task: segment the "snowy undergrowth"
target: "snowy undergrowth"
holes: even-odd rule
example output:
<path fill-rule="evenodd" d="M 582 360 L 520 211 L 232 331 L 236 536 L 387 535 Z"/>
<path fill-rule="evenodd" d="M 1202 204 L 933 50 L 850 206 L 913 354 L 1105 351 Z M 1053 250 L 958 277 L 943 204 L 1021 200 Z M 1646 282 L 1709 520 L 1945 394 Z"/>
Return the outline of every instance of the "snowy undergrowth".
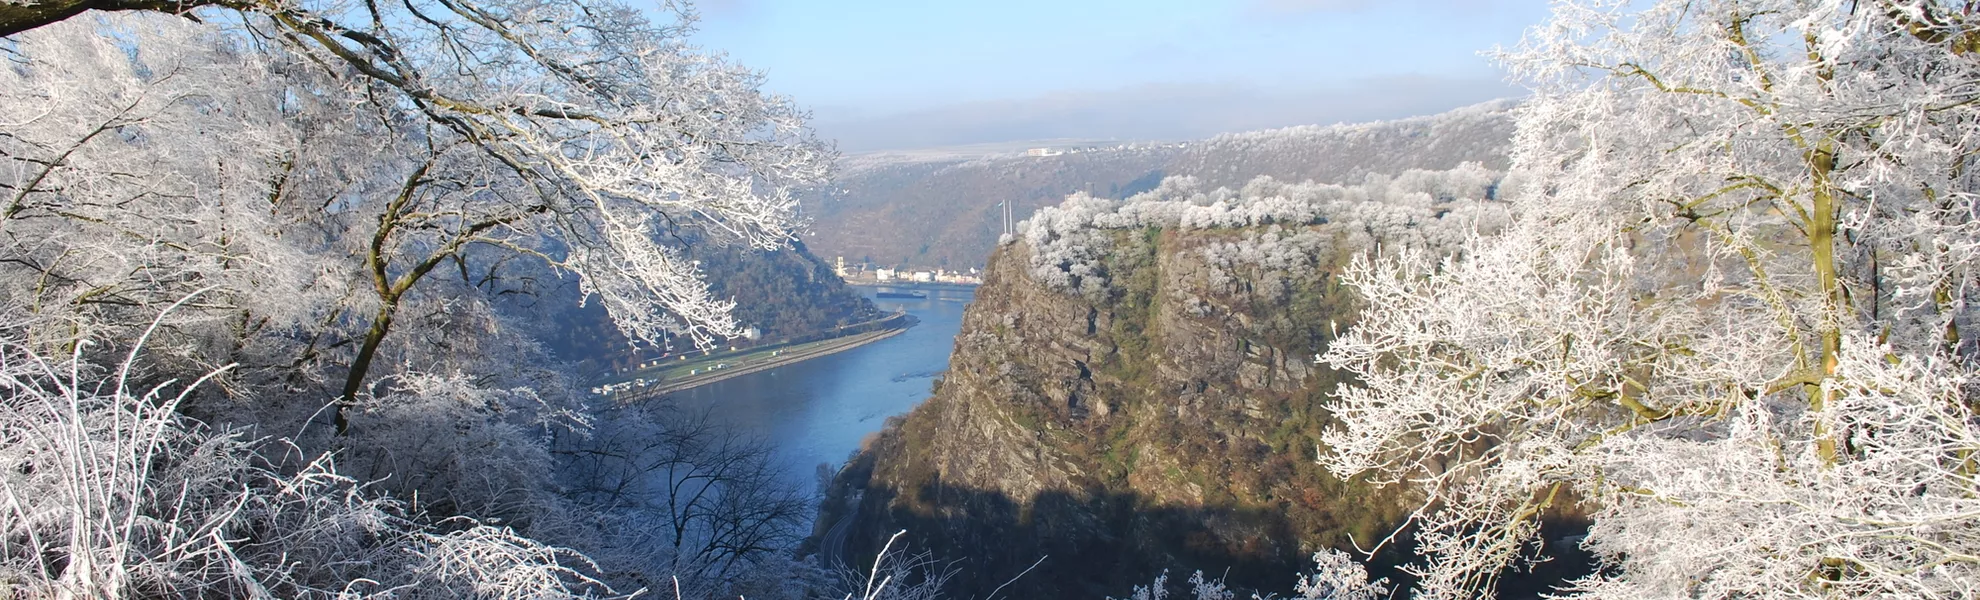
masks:
<path fill-rule="evenodd" d="M 1299 574 L 1295 579 L 1294 593 L 1286 600 L 1382 600 L 1391 597 L 1392 588 L 1386 578 L 1370 581 L 1364 567 L 1345 552 L 1329 549 L 1313 554 L 1314 568 L 1311 572 Z M 1237 592 L 1228 588 L 1222 579 L 1210 579 L 1201 571 L 1195 571 L 1187 582 L 1187 598 L 1194 600 L 1237 600 Z M 1147 586 L 1136 586 L 1127 600 L 1168 600 L 1173 594 L 1165 571 Z M 1262 596 L 1255 593 L 1249 596 L 1253 600 L 1276 600 L 1278 596 L 1269 594 Z"/>
<path fill-rule="evenodd" d="M 454 597 L 603 598 L 620 596 L 596 576 L 596 566 L 578 552 L 538 543 L 508 529 L 461 518 L 428 524 L 411 517 L 400 502 L 371 491 L 361 482 L 337 473 L 331 454 L 272 456 L 258 449 L 293 447 L 210 428 L 177 412 L 178 404 L 204 381 L 167 381 L 144 389 L 133 385 L 135 355 L 108 369 L 91 364 L 89 343 L 69 356 L 48 356 L 22 344 L 17 328 L 0 333 L 0 595 L 12 597 L 85 598 L 166 597 L 397 598 Z"/>

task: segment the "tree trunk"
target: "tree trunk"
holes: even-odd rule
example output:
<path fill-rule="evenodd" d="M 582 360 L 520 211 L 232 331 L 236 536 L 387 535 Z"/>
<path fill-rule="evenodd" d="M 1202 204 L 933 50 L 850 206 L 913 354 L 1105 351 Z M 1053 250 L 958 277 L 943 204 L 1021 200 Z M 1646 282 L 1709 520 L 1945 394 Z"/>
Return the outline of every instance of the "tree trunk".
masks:
<path fill-rule="evenodd" d="M 355 404 L 355 396 L 361 388 L 371 363 L 374 359 L 378 348 L 391 326 L 398 299 L 392 298 L 381 306 L 372 324 L 365 334 L 362 345 L 350 368 L 340 397 L 336 402 L 334 417 L 337 436 L 347 435 L 349 425 L 348 409 Z"/>
<path fill-rule="evenodd" d="M 1850 308 L 1840 283 L 1835 256 L 1835 234 L 1838 228 L 1839 196 L 1831 177 L 1836 162 L 1832 142 L 1824 140 L 1807 155 L 1806 162 L 1812 174 L 1813 189 L 1808 234 L 1811 245 L 1813 268 L 1823 300 L 1818 323 L 1821 346 L 1820 366 L 1822 379 L 1833 378 L 1837 373 L 1840 349 L 1842 321 Z M 1819 419 L 1815 428 L 1817 453 L 1825 462 L 1832 463 L 1837 459 L 1837 442 Z M 1830 406 L 1832 392 L 1823 390 L 1818 384 L 1809 389 L 1812 411 L 1820 413 Z"/>

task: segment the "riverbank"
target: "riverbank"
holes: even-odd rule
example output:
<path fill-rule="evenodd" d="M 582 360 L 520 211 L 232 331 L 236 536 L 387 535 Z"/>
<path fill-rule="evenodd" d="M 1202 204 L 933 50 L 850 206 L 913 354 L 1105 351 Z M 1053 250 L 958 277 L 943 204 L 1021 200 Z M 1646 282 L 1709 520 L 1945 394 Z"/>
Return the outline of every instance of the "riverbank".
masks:
<path fill-rule="evenodd" d="M 846 283 L 850 286 L 866 288 L 887 288 L 931 290 L 965 291 L 974 292 L 981 284 L 944 283 L 900 281 L 889 281 L 885 282 L 847 279 Z"/>
<path fill-rule="evenodd" d="M 837 467 L 860 446 L 861 441 L 880 429 L 888 418 L 907 412 L 927 398 L 935 380 L 943 375 L 971 293 L 931 291 L 925 300 L 881 300 L 876 303 L 884 310 L 903 309 L 917 324 L 898 334 L 834 353 L 665 394 L 664 402 L 694 414 L 707 414 L 712 421 L 739 435 L 767 441 L 776 446 L 777 469 L 785 480 L 804 489 L 815 488 L 819 463 Z"/>
<path fill-rule="evenodd" d="M 900 327 L 867 332 L 801 344 L 726 355 L 719 355 L 630 373 L 627 381 L 644 383 L 608 393 L 609 397 L 623 404 L 659 398 L 667 394 L 685 390 L 849 350 L 903 333 L 908 328 Z"/>

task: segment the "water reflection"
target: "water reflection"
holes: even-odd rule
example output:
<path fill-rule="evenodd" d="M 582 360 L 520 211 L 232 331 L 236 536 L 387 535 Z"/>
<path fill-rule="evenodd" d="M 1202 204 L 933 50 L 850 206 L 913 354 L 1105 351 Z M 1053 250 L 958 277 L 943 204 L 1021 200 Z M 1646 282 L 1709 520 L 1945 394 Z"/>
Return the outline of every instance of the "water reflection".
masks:
<path fill-rule="evenodd" d="M 708 410 L 715 419 L 746 435 L 762 436 L 778 448 L 780 466 L 809 491 L 819 462 L 838 467 L 857 449 L 862 439 L 880 429 L 887 417 L 907 412 L 929 395 L 933 381 L 946 370 L 963 312 L 974 291 L 929 291 L 926 299 L 873 298 L 874 288 L 865 292 L 883 312 L 904 308 L 921 320 L 919 324 L 902 334 L 841 353 L 731 379 L 673 394 L 672 399 L 687 410 Z"/>

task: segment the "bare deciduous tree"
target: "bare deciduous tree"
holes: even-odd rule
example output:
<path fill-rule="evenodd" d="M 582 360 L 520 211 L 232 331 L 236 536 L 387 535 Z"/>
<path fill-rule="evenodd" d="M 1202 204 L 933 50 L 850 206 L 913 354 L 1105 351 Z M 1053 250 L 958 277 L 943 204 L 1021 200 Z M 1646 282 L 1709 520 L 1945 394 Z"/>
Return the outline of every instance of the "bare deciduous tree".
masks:
<path fill-rule="evenodd" d="M 711 420 L 708 414 L 691 414 L 665 405 L 620 407 L 609 412 L 587 438 L 559 445 L 560 469 L 577 502 L 624 518 L 615 534 L 625 538 L 614 545 L 643 548 L 662 563 L 654 572 L 675 574 L 695 590 L 712 591 L 741 579 L 799 539 L 815 506 L 786 474 L 778 471 L 770 445 L 742 438 Z"/>

